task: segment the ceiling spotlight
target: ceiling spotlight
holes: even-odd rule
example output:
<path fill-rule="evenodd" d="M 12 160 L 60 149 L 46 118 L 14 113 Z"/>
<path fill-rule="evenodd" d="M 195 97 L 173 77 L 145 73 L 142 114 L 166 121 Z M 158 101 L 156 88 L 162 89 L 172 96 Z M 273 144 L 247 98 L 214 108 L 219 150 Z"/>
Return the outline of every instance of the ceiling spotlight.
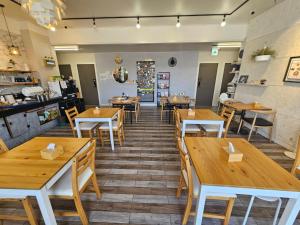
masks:
<path fill-rule="evenodd" d="M 176 26 L 178 29 L 181 25 L 180 21 L 180 17 L 178 15 L 177 17 L 177 21 Z"/>
<path fill-rule="evenodd" d="M 137 17 L 137 21 L 136 28 L 139 29 L 141 28 L 140 21 L 139 22 L 139 17 Z"/>
<path fill-rule="evenodd" d="M 226 25 L 226 15 L 224 15 L 223 19 L 220 25 L 221 27 L 225 27 Z"/>
<path fill-rule="evenodd" d="M 96 21 L 94 17 L 93 20 L 93 27 L 92 25 L 93 29 L 96 29 L 97 28 L 96 23 Z"/>
<path fill-rule="evenodd" d="M 49 26 L 49 29 L 54 32 L 55 30 L 56 32 L 56 28 L 53 26 Z"/>

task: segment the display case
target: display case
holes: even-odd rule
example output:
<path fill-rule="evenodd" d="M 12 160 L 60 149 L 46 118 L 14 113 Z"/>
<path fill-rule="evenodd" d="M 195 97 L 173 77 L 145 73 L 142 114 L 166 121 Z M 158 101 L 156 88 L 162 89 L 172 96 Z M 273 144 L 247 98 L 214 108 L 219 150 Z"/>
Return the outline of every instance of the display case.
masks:
<path fill-rule="evenodd" d="M 158 73 L 157 74 L 157 106 L 160 106 L 160 98 L 163 97 L 169 97 L 170 93 L 170 72 L 160 72 Z"/>

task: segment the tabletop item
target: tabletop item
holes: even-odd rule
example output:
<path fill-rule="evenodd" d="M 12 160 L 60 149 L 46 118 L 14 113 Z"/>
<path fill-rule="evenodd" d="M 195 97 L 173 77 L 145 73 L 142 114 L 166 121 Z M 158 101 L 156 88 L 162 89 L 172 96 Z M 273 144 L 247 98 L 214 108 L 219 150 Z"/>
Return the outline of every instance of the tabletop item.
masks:
<path fill-rule="evenodd" d="M 47 147 L 42 149 L 41 152 L 41 158 L 48 160 L 53 160 L 60 156 L 64 154 L 63 146 L 59 145 L 56 145 L 52 143 L 47 146 Z"/>
<path fill-rule="evenodd" d="M 195 111 L 191 109 L 189 109 L 188 112 L 188 116 L 191 117 L 195 116 Z"/>
<path fill-rule="evenodd" d="M 96 107 L 93 111 L 94 114 L 100 114 L 101 112 L 102 111 L 98 108 L 100 107 Z"/>
<path fill-rule="evenodd" d="M 228 146 L 223 146 L 222 149 L 226 152 L 227 156 L 227 161 L 230 162 L 238 162 L 242 161 L 243 157 L 243 153 L 242 153 L 237 149 L 235 148 L 231 142 L 230 143 L 229 141 Z"/>

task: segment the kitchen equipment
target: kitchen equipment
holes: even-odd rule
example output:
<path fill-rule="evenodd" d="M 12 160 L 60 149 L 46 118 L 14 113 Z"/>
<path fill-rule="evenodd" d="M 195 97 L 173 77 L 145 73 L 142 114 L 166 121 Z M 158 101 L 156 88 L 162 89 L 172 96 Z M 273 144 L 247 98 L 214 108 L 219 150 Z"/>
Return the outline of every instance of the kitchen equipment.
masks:
<path fill-rule="evenodd" d="M 5 95 L 5 97 L 6 101 L 10 104 L 12 104 L 16 103 L 15 99 L 13 95 Z"/>
<path fill-rule="evenodd" d="M 22 88 L 22 94 L 27 97 L 30 97 L 43 94 L 44 93 L 44 89 L 43 88 L 39 86 L 34 86 L 36 87 L 28 87 Z"/>

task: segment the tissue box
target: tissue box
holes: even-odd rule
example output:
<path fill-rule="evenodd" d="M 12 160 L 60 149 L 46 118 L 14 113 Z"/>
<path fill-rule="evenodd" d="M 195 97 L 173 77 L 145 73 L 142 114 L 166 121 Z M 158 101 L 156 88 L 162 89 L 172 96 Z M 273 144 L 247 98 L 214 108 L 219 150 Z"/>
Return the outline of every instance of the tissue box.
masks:
<path fill-rule="evenodd" d="M 195 111 L 193 110 L 188 110 L 188 116 L 192 117 L 195 116 Z"/>
<path fill-rule="evenodd" d="M 96 109 L 94 109 L 93 112 L 95 114 L 100 114 L 101 112 L 100 108 Z"/>
<path fill-rule="evenodd" d="M 45 148 L 40 151 L 41 155 L 41 158 L 49 160 L 53 160 L 60 156 L 64 153 L 63 146 L 57 145 L 54 150 L 49 150 L 46 148 Z"/>
<path fill-rule="evenodd" d="M 222 148 L 226 154 L 227 158 L 227 161 L 230 162 L 241 162 L 243 158 L 243 153 L 242 153 L 237 149 L 235 147 L 235 152 L 231 152 L 229 151 L 229 147 L 227 146 L 223 147 Z"/>

